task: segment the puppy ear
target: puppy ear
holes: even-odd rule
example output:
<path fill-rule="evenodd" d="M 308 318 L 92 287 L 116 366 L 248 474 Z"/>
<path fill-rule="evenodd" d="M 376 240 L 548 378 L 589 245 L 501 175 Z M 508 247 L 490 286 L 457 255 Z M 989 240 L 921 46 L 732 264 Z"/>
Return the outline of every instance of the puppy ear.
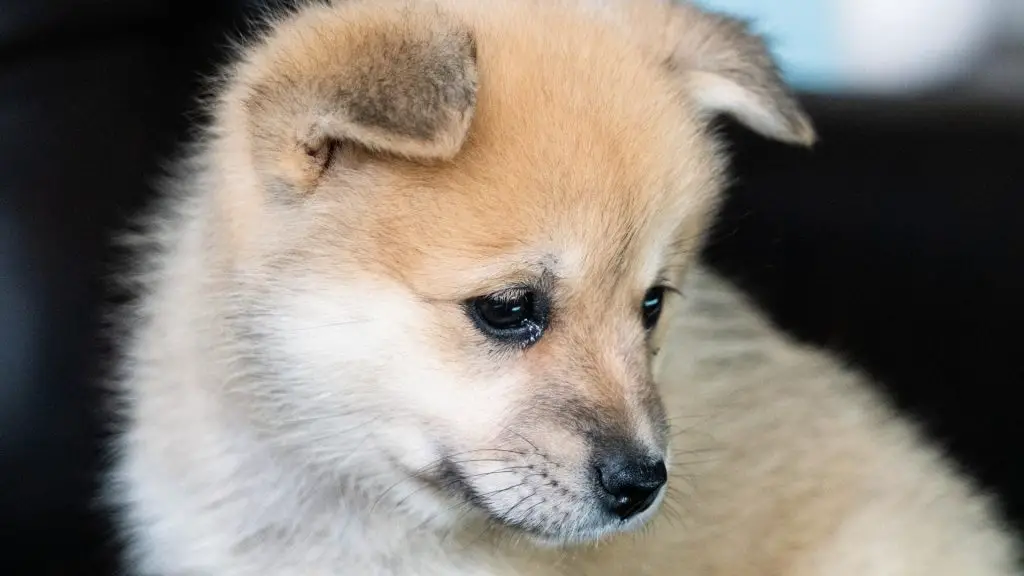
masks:
<path fill-rule="evenodd" d="M 434 10 L 413 8 L 392 3 L 355 2 L 328 7 L 307 8 L 279 26 L 238 69 L 234 101 L 241 103 L 238 115 L 244 124 L 255 169 L 263 178 L 299 191 L 312 191 L 340 148 L 353 144 L 368 151 L 421 160 L 448 160 L 459 151 L 465 139 L 474 110 L 477 86 L 476 45 L 469 29 Z"/>
<path fill-rule="evenodd" d="M 763 39 L 752 33 L 743 21 L 724 15 L 705 11 L 693 5 L 687 0 L 674 0 L 669 10 L 669 26 L 667 32 L 669 47 L 668 63 L 674 73 L 682 75 L 688 90 L 702 110 L 711 115 L 727 114 L 764 136 L 788 143 L 809 146 L 815 142 L 817 137 L 811 121 L 785 83 Z"/>

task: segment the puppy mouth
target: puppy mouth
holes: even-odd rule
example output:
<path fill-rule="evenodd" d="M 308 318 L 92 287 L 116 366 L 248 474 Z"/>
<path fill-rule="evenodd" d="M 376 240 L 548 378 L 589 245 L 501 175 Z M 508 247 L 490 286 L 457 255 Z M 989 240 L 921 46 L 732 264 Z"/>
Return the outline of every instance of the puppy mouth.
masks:
<path fill-rule="evenodd" d="M 434 483 L 436 488 L 452 497 L 460 499 L 485 515 L 491 522 L 525 536 L 541 546 L 550 547 L 569 546 L 590 543 L 610 535 L 632 531 L 644 525 L 656 514 L 665 495 L 665 490 L 660 490 L 645 507 L 645 510 L 627 519 L 614 518 L 596 511 L 584 512 L 581 518 L 563 517 L 540 517 L 532 513 L 535 508 L 548 503 L 548 498 L 537 490 L 526 496 L 515 498 L 515 502 L 499 511 L 492 504 L 494 497 L 521 487 L 521 482 L 482 494 L 469 480 L 476 475 L 466 473 L 451 457 L 443 457 L 440 462 Z M 577 512 L 595 506 L 584 498 L 572 495 L 563 489 L 559 496 L 580 501 L 564 503 L 560 508 L 567 507 Z"/>
<path fill-rule="evenodd" d="M 467 475 L 461 470 L 451 457 L 447 456 L 441 459 L 435 484 L 439 490 L 453 496 L 463 499 L 475 507 L 492 515 L 484 500 L 471 485 L 468 481 Z"/>

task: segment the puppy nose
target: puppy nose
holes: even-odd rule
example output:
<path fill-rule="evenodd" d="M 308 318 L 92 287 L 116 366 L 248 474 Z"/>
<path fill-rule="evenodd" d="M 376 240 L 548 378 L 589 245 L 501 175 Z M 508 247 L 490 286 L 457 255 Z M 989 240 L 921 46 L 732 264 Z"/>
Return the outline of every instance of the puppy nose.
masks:
<path fill-rule="evenodd" d="M 647 510 L 656 499 L 659 491 L 667 480 L 667 471 L 663 460 L 655 461 L 628 456 L 620 453 L 600 459 L 596 467 L 598 482 L 604 493 L 604 500 L 610 511 L 621 519 L 625 520 Z"/>

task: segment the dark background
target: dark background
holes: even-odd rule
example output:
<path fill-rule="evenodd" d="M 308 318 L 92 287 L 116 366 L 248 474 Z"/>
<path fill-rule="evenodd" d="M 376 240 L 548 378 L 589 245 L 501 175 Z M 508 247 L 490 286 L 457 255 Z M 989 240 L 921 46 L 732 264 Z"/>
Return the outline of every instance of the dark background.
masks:
<path fill-rule="evenodd" d="M 1012 520 L 1024 520 L 1024 451 L 1018 387 L 1024 382 L 1020 331 L 1024 325 L 1024 217 L 1024 95 L 997 100 L 951 92 L 907 102 L 808 98 L 823 139 L 813 151 L 789 149 L 728 125 L 736 158 L 736 183 L 706 258 L 753 294 L 782 326 L 805 339 L 827 345 L 877 375 L 887 391 L 988 488 L 1000 495 Z M 97 331 L 110 261 L 109 232 L 152 194 L 152 182 L 197 118 L 192 105 L 201 77 L 219 59 L 227 33 L 244 31 L 243 0 L 0 0 L 0 574 L 111 574 L 114 568 L 109 527 L 92 503 L 104 420 L 98 382 L 106 346 Z"/>

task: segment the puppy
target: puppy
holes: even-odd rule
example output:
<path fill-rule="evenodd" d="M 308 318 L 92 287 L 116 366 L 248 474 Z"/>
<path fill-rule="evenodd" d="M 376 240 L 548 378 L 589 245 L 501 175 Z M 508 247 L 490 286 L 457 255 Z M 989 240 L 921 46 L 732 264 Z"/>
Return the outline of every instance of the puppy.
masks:
<path fill-rule="evenodd" d="M 142 230 L 137 306 L 122 317 L 127 342 L 117 381 L 124 417 L 107 492 L 123 525 L 132 574 L 162 576 L 587 575 L 996 576 L 1019 574 L 1013 542 L 989 502 L 851 373 L 820 352 L 796 345 L 768 326 L 736 292 L 693 265 L 724 185 L 725 156 L 708 122 L 728 114 L 767 137 L 804 146 L 816 139 L 811 123 L 784 85 L 764 45 L 739 22 L 680 3 L 646 0 L 350 0 L 305 6 L 273 21 L 261 39 L 242 48 L 210 105 L 212 122 L 167 186 L 167 197 Z"/>

